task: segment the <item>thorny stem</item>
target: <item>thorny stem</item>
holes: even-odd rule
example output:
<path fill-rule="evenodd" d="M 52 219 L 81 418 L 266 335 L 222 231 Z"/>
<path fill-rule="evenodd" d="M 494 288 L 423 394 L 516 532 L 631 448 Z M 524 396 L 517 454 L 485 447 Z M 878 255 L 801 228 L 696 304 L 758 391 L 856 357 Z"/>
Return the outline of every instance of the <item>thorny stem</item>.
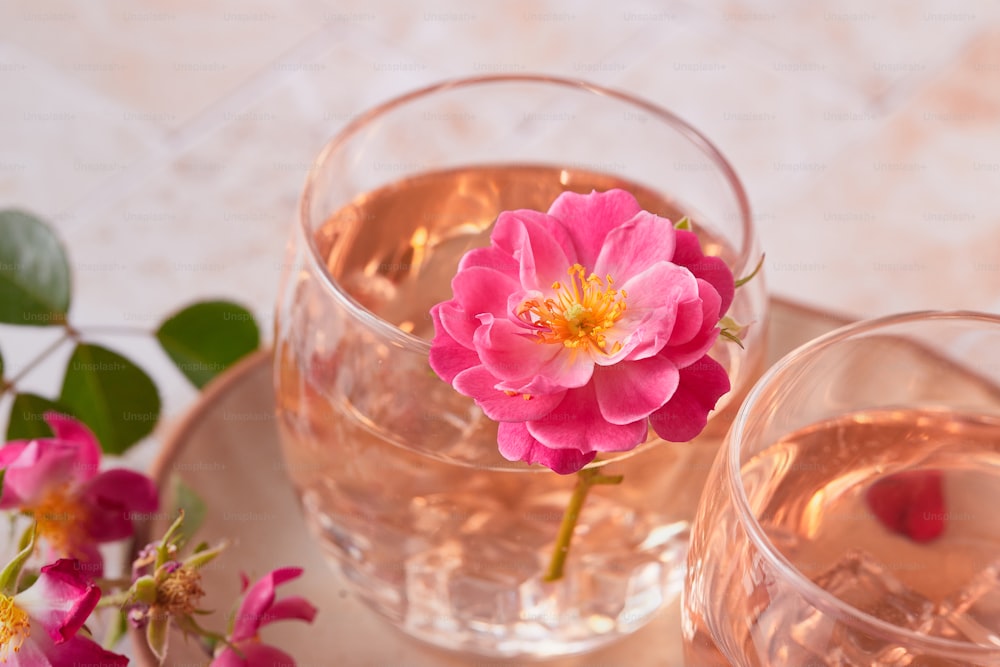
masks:
<path fill-rule="evenodd" d="M 577 522 L 590 489 L 593 485 L 613 485 L 621 483 L 623 479 L 623 475 L 603 475 L 596 469 L 584 469 L 578 472 L 577 482 L 569 503 L 563 515 L 554 550 L 543 581 L 548 582 L 555 582 L 562 578 L 566 561 L 569 554 L 571 544 Z"/>

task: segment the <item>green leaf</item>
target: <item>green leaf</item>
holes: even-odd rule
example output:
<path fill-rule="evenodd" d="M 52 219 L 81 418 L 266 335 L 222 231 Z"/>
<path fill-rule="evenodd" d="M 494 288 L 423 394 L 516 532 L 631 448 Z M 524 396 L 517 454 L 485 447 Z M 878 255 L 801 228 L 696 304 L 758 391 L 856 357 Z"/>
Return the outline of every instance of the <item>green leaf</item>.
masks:
<path fill-rule="evenodd" d="M 157 555 L 154 565 L 154 571 L 159 571 L 160 567 L 170 558 L 171 547 L 176 546 L 181 527 L 184 521 L 184 515 L 181 511 L 177 517 L 167 530 L 159 541 L 156 551 Z"/>
<path fill-rule="evenodd" d="M 59 401 L 73 415 L 88 425 L 98 439 L 105 453 L 121 454 L 151 432 L 159 417 L 160 400 L 155 384 L 144 371 L 128 359 L 101 346 L 81 343 L 75 349 L 68 363 Z"/>
<path fill-rule="evenodd" d="M 167 639 L 170 617 L 167 613 L 159 613 L 151 615 L 146 630 L 146 638 L 147 644 L 156 658 L 161 664 L 165 658 L 167 650 Z"/>
<path fill-rule="evenodd" d="M 224 542 L 212 548 L 195 552 L 184 559 L 182 565 L 195 569 L 199 569 L 216 558 L 228 547 L 228 543 Z"/>
<path fill-rule="evenodd" d="M 71 413 L 68 409 L 49 399 L 30 393 L 20 393 L 15 396 L 11 409 L 6 436 L 6 440 L 28 440 L 36 438 L 52 437 L 53 433 L 44 419 L 44 414 L 49 411 L 54 411 L 66 414 Z"/>
<path fill-rule="evenodd" d="M 69 266 L 64 248 L 55 233 L 41 220 L 25 212 L 12 209 L 0 210 L 0 323 L 20 325 L 41 326 L 64 324 L 69 307 L 71 292 Z"/>
<path fill-rule="evenodd" d="M 34 551 L 37 525 L 33 522 L 22 536 L 19 545 L 19 552 L 0 572 L 0 594 L 12 597 L 17 591 L 17 587 L 21 572 L 25 564 Z"/>
<path fill-rule="evenodd" d="M 175 475 L 172 480 L 174 503 L 174 507 L 171 513 L 182 512 L 184 519 L 178 530 L 179 536 L 178 545 L 180 546 L 188 542 L 204 521 L 206 514 L 206 504 L 180 477 Z"/>
<path fill-rule="evenodd" d="M 677 230 L 693 231 L 693 227 L 690 218 L 684 215 L 679 221 L 675 223 L 674 228 Z"/>
<path fill-rule="evenodd" d="M 155 334 L 163 349 L 179 369 L 196 387 L 201 388 L 217 375 L 247 354 L 254 351 L 259 346 L 259 331 L 252 314 L 246 309 L 236 304 L 222 301 L 210 301 L 195 304 L 184 309 L 165 320 Z"/>
<path fill-rule="evenodd" d="M 722 337 L 736 344 L 742 349 L 744 349 L 744 345 L 742 341 L 738 335 L 727 329 L 723 329 L 720 333 Z"/>

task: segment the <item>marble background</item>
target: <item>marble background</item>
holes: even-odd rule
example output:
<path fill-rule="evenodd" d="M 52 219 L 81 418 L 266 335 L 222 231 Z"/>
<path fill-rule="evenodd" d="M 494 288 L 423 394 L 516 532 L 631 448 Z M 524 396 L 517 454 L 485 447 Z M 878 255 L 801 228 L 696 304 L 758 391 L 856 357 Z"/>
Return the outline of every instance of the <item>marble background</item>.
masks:
<path fill-rule="evenodd" d="M 775 0 L 672 0 L 447 2 L 279 0 L 4 0 L 0 10 L 0 206 L 28 209 L 52 221 L 70 250 L 74 271 L 73 321 L 80 326 L 127 326 L 151 329 L 168 313 L 198 298 L 225 297 L 249 303 L 268 337 L 283 245 L 309 164 L 324 142 L 358 112 L 408 90 L 449 77 L 497 72 L 540 72 L 582 78 L 631 92 L 675 111 L 711 137 L 737 168 L 750 194 L 764 249 L 769 288 L 776 294 L 860 318 L 921 308 L 1000 309 L 1000 0 L 902 0 L 792 3 Z M 127 352 L 142 363 L 161 385 L 166 418 L 158 434 L 196 398 L 149 337 L 94 334 L 93 339 Z M 1 327 L 0 344 L 11 376 L 56 336 L 45 330 Z M 52 394 L 69 351 L 66 347 L 21 383 L 22 388 Z M 155 437 L 132 454 L 134 465 L 146 463 L 157 445 Z"/>

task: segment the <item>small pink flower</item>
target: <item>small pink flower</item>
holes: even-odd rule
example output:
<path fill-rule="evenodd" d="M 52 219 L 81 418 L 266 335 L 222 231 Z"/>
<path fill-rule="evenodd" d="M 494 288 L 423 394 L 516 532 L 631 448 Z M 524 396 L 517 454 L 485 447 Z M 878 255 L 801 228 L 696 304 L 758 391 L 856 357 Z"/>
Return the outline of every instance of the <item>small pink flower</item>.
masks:
<path fill-rule="evenodd" d="M 152 481 L 143 474 L 123 469 L 113 469 L 98 473 L 101 453 L 97 440 L 85 425 L 67 416 L 49 411 L 44 417 L 55 434 L 53 438 L 9 442 L 0 449 L 0 468 L 6 469 L 0 503 L 0 509 L 16 509 L 33 516 L 37 525 L 37 534 L 46 542 L 50 556 L 76 558 L 91 577 L 103 574 L 103 562 L 96 545 L 128 537 L 133 533 L 132 513 L 154 511 L 158 506 L 157 491 Z"/>
<path fill-rule="evenodd" d="M 126 657 L 108 652 L 91 640 L 77 634 L 98 603 L 101 591 L 82 574 L 79 562 L 69 559 L 61 559 L 41 568 L 38 579 L 27 589 L 12 597 L 0 594 L 0 663 L 13 667 L 63 667 L 69 665 L 95 664 L 112 666 L 129 664 Z"/>
<path fill-rule="evenodd" d="M 489 247 L 472 250 L 464 256 L 452 284 L 454 298 L 431 308 L 436 334 L 430 351 L 431 368 L 463 394 L 472 397 L 490 418 L 499 422 L 498 445 L 505 458 L 540 464 L 565 475 L 581 469 L 600 452 L 630 450 L 646 440 L 650 424 L 659 436 L 676 443 L 691 440 L 705 427 L 708 413 L 731 386 L 724 368 L 706 354 L 719 336 L 718 322 L 728 309 L 734 294 L 734 276 L 721 258 L 704 256 L 695 233 L 675 229 L 670 221 L 641 210 L 636 198 L 623 190 L 583 195 L 567 192 L 559 196 L 546 214 L 529 210 L 506 211 L 498 217 Z"/>
<path fill-rule="evenodd" d="M 235 649 L 227 646 L 213 659 L 210 667 L 275 667 L 279 666 L 294 667 L 295 663 L 292 657 L 282 651 L 260 641 L 259 629 L 272 622 L 286 619 L 301 620 L 311 623 L 316 615 L 316 608 L 303 598 L 296 596 L 275 600 L 275 589 L 279 585 L 302 575 L 302 568 L 279 568 L 264 576 L 249 588 L 235 616 L 232 630 L 228 639 Z M 249 582 L 244 577 L 244 590 Z"/>

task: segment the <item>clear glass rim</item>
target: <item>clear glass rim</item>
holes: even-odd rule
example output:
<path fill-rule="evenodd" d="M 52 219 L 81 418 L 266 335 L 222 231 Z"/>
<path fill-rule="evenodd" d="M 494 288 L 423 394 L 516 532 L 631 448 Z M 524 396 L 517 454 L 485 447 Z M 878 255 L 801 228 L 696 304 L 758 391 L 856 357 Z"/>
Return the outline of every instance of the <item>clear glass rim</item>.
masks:
<path fill-rule="evenodd" d="M 627 93 L 593 84 L 583 80 L 535 74 L 499 74 L 449 79 L 424 87 L 391 99 L 368 110 L 350 122 L 328 141 L 311 165 L 298 205 L 298 223 L 308 245 L 312 267 L 339 301 L 387 340 L 403 347 L 425 355 L 429 353 L 430 343 L 422 338 L 405 332 L 368 310 L 347 293 L 330 274 L 316 244 L 311 228 L 310 208 L 319 173 L 336 152 L 356 134 L 388 113 L 413 101 L 448 90 L 495 84 L 539 84 L 572 89 L 614 99 L 645 111 L 676 130 L 706 155 L 723 176 L 737 202 L 743 235 L 743 242 L 732 268 L 734 272 L 746 272 L 755 240 L 749 198 L 736 172 L 718 148 L 701 132 L 675 114 L 653 103 Z"/>
<path fill-rule="evenodd" d="M 945 657 L 965 659 L 1000 660 L 1000 649 L 929 636 L 883 621 L 860 610 L 832 595 L 804 575 L 771 543 L 753 512 L 740 475 L 741 466 L 740 459 L 744 432 L 750 414 L 761 399 L 764 390 L 780 378 L 789 367 L 818 354 L 827 348 L 849 338 L 902 324 L 926 321 L 953 320 L 980 321 L 1000 328 L 1000 316 L 976 311 L 916 311 L 856 322 L 819 337 L 793 350 L 767 370 L 749 392 L 733 423 L 727 445 L 726 472 L 738 519 L 765 560 L 812 605 L 839 620 L 891 641 L 904 642 L 907 646 Z"/>

